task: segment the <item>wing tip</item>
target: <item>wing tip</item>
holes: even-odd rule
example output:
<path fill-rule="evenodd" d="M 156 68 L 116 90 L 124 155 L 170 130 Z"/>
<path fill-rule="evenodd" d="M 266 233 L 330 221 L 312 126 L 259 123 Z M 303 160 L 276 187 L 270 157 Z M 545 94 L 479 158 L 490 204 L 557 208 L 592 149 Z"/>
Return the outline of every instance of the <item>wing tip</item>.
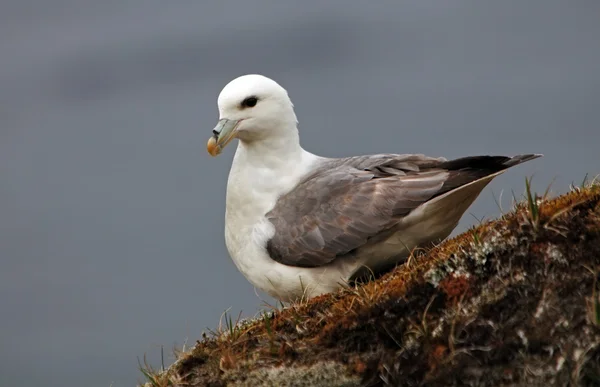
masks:
<path fill-rule="evenodd" d="M 506 167 L 510 167 L 518 165 L 522 163 L 536 159 L 544 156 L 543 154 L 539 153 L 533 153 L 531 154 L 525 154 L 517 155 L 512 157 L 504 163 Z"/>

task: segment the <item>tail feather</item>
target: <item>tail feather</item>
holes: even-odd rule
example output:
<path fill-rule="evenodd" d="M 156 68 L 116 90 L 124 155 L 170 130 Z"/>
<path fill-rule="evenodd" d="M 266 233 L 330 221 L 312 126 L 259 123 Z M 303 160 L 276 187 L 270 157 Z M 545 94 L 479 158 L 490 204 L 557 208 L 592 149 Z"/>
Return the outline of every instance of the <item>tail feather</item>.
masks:
<path fill-rule="evenodd" d="M 502 156 L 478 156 L 466 157 L 443 162 L 437 166 L 444 169 L 449 172 L 449 176 L 441 189 L 436 196 L 442 195 L 447 192 L 457 189 L 465 185 L 490 176 L 493 178 L 509 168 L 525 162 L 543 156 L 539 154 L 526 154 L 512 157 Z M 487 182 L 491 181 L 491 177 Z"/>
<path fill-rule="evenodd" d="M 512 167 L 513 166 L 529 161 L 542 156 L 541 154 L 525 154 L 511 157 L 505 156 L 470 156 L 442 162 L 439 167 L 450 171 L 463 170 L 477 170 L 488 171 L 491 173 Z"/>
<path fill-rule="evenodd" d="M 534 159 L 544 156 L 541 154 L 525 154 L 523 155 L 519 155 L 512 157 L 503 164 L 508 168 Z"/>

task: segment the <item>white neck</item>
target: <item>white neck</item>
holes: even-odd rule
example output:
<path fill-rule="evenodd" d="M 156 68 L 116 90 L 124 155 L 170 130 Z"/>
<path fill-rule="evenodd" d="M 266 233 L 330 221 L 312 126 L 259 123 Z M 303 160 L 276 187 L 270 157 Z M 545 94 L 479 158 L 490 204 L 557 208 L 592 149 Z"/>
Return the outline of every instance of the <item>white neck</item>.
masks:
<path fill-rule="evenodd" d="M 267 139 L 247 143 L 240 141 L 233 160 L 227 187 L 227 203 L 226 220 L 250 226 L 260 220 L 272 208 L 279 197 L 293 189 L 299 179 L 307 173 L 312 165 L 319 157 L 305 150 L 300 146 L 298 132 L 294 126 L 294 130 L 281 131 L 286 135 L 272 136 Z"/>
<path fill-rule="evenodd" d="M 298 131 L 295 127 L 282 131 L 283 133 L 269 137 L 260 140 L 249 142 L 240 141 L 236 153 L 233 163 L 240 162 L 239 157 L 243 158 L 243 161 L 248 162 L 254 167 L 268 167 L 280 166 L 288 162 L 298 162 L 302 156 L 303 150 L 300 145 Z"/>

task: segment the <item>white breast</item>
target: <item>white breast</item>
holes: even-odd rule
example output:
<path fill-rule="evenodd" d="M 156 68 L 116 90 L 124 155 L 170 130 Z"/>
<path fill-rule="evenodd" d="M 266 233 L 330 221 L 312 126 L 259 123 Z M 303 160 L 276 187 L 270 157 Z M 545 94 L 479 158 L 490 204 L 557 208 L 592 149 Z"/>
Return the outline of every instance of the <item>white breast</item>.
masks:
<path fill-rule="evenodd" d="M 298 157 L 291 156 L 286 160 L 271 163 L 265 162 L 268 158 L 253 159 L 252 154 L 246 151 L 243 146 L 239 146 L 233 161 L 228 183 L 225 223 L 225 240 L 228 251 L 238 270 L 256 287 L 279 299 L 290 300 L 304 294 L 309 297 L 336 290 L 355 269 L 350 262 L 336 263 L 328 266 L 313 268 L 301 268 L 281 264 L 271 259 L 266 251 L 266 244 L 275 232 L 273 225 L 265 218 L 265 214 L 273 208 L 279 196 L 290 191 L 304 175 L 311 170 L 311 166 L 318 161 L 319 157 L 301 149 Z"/>

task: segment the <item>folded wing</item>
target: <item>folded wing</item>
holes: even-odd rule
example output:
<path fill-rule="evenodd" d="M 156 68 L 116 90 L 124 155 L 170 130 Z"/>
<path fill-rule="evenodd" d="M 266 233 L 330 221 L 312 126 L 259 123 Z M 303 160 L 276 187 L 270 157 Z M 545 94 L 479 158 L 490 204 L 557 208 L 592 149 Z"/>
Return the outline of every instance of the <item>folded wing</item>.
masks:
<path fill-rule="evenodd" d="M 275 235 L 267 242 L 267 249 L 271 258 L 283 264 L 304 267 L 319 267 L 364 245 L 370 239 L 394 227 L 402 218 L 421 205 L 438 196 L 489 175 L 540 156 L 538 155 L 524 155 L 512 157 L 496 156 L 480 156 L 449 160 L 418 155 L 371 155 L 337 159 L 328 159 L 321 164 L 292 190 L 279 198 L 275 206 L 266 216 L 275 226 Z"/>

